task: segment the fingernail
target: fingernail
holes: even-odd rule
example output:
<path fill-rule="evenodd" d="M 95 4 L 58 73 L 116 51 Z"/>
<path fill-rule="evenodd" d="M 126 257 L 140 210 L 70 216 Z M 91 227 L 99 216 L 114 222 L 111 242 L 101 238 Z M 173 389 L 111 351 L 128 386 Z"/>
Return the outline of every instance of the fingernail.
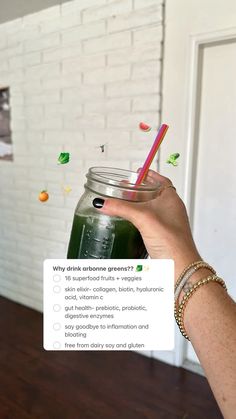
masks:
<path fill-rule="evenodd" d="M 105 200 L 101 198 L 95 198 L 93 201 L 93 206 L 98 209 L 102 208 L 104 204 Z"/>

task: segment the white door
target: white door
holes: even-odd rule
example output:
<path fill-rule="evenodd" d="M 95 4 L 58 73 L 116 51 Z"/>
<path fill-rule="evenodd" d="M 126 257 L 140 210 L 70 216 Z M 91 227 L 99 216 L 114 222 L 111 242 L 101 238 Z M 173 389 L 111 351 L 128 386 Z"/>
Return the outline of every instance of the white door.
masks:
<path fill-rule="evenodd" d="M 171 177 L 179 193 L 186 203 L 193 231 L 200 253 L 205 260 L 214 266 L 218 274 L 226 280 L 229 292 L 236 300 L 236 276 L 235 269 L 236 231 L 236 147 L 236 0 L 166 0 L 165 50 L 164 56 L 162 121 L 169 124 L 170 128 L 166 139 L 162 146 L 160 158 L 160 170 L 164 175 Z M 198 362 L 192 347 L 176 332 L 176 347 L 174 353 L 162 353 L 160 357 L 157 351 L 154 355 L 177 365 L 187 365 L 189 361 Z M 180 152 L 179 167 L 170 167 L 165 163 L 167 156 L 174 152 Z"/>

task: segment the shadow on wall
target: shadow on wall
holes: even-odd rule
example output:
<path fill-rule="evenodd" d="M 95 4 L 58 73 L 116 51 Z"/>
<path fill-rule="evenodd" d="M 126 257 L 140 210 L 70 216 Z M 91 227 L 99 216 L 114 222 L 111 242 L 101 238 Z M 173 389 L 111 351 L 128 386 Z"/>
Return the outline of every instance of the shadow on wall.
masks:
<path fill-rule="evenodd" d="M 25 0 L 12 0 L 8 2 L 4 2 L 4 6 L 1 7 L 0 22 L 1 23 L 25 16 L 25 15 L 37 12 L 44 9 L 67 2 L 72 0 L 29 0 L 31 1 Z"/>

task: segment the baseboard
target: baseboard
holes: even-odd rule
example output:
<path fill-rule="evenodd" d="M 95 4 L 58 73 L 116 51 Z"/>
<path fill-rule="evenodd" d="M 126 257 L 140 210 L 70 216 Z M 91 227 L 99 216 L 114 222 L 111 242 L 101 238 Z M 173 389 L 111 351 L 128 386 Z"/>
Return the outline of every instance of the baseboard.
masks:
<path fill-rule="evenodd" d="M 182 367 L 190 371 L 198 374 L 205 377 L 205 374 L 203 369 L 200 364 L 190 361 L 186 359 L 185 360 Z"/>

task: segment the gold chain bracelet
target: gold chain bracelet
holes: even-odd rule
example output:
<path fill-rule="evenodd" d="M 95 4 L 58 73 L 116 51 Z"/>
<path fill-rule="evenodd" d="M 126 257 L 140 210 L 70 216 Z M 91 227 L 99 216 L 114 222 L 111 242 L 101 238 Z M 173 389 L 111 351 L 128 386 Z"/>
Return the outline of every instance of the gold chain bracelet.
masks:
<path fill-rule="evenodd" d="M 216 275 L 211 275 L 195 283 L 192 287 L 185 295 L 182 300 L 177 309 L 176 304 L 175 305 L 174 316 L 175 314 L 176 323 L 178 324 L 180 331 L 185 338 L 190 341 L 190 340 L 186 332 L 184 324 L 184 312 L 186 308 L 186 305 L 188 301 L 196 291 L 198 288 L 211 282 L 215 282 L 222 286 L 227 292 L 227 288 L 225 283 L 223 279 L 220 278 Z"/>
<path fill-rule="evenodd" d="M 209 269 L 213 274 L 216 274 L 216 271 L 207 263 L 201 260 L 193 262 L 191 264 L 186 267 L 179 277 L 175 285 L 174 290 L 176 291 L 177 288 L 183 278 L 190 269 L 194 267 L 198 267 L 198 269 L 203 268 Z"/>

